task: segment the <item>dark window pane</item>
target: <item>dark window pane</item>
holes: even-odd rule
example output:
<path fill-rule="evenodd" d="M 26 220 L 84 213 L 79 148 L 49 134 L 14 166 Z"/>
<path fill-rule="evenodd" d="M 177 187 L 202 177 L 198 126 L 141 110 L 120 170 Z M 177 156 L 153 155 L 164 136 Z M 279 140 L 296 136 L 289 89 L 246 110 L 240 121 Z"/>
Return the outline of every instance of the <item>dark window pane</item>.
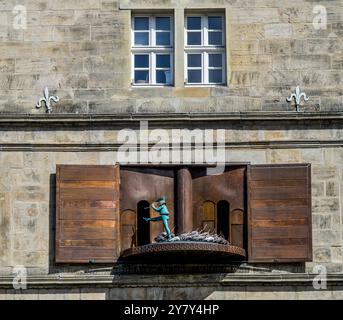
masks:
<path fill-rule="evenodd" d="M 156 35 L 156 45 L 160 45 L 169 46 L 170 44 L 170 32 L 157 32 Z"/>
<path fill-rule="evenodd" d="M 202 54 L 188 54 L 188 60 L 187 58 L 188 65 L 187 63 L 188 67 L 200 67 L 202 66 L 201 55 Z"/>
<path fill-rule="evenodd" d="M 149 45 L 149 33 L 147 32 L 135 32 L 135 45 Z"/>
<path fill-rule="evenodd" d="M 209 54 L 209 67 L 222 67 L 222 54 Z"/>
<path fill-rule="evenodd" d="M 171 84 L 171 71 L 169 70 L 166 71 L 158 70 L 156 72 L 156 83 L 163 84 Z"/>
<path fill-rule="evenodd" d="M 149 68 L 149 55 L 135 55 L 134 58 L 134 64 L 135 68 Z"/>
<path fill-rule="evenodd" d="M 209 82 L 212 83 L 222 83 L 222 70 L 209 70 Z"/>
<path fill-rule="evenodd" d="M 201 17 L 187 17 L 187 29 L 190 30 L 200 30 L 201 28 Z"/>
<path fill-rule="evenodd" d="M 135 17 L 134 20 L 134 30 L 149 30 L 149 18 L 147 17 Z"/>
<path fill-rule="evenodd" d="M 170 30 L 170 17 L 156 17 L 156 30 Z"/>
<path fill-rule="evenodd" d="M 170 55 L 163 54 L 165 55 L 156 55 L 156 67 L 159 68 L 170 68 Z"/>
<path fill-rule="evenodd" d="M 208 29 L 221 30 L 223 29 L 222 22 L 222 17 L 208 17 Z"/>
<path fill-rule="evenodd" d="M 222 45 L 222 32 L 209 32 L 208 39 L 210 45 Z"/>
<path fill-rule="evenodd" d="M 139 84 L 148 83 L 149 83 L 149 71 L 135 71 L 135 83 Z"/>
<path fill-rule="evenodd" d="M 188 32 L 187 39 L 187 44 L 190 45 L 201 45 L 201 32 Z"/>
<path fill-rule="evenodd" d="M 188 83 L 200 83 L 202 82 L 201 75 L 201 70 L 188 70 Z"/>

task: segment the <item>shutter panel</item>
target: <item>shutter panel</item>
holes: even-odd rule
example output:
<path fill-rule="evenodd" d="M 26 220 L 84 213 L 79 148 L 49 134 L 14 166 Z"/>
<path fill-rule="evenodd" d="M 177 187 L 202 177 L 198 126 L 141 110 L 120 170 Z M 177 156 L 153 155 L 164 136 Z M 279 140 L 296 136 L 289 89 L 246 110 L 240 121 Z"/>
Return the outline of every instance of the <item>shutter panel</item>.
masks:
<path fill-rule="evenodd" d="M 75 165 L 57 165 L 56 174 L 56 263 L 107 263 L 114 262 L 118 256 L 119 250 L 118 224 L 119 216 L 119 166 Z"/>
<path fill-rule="evenodd" d="M 311 200 L 311 168 L 309 164 L 296 164 L 292 165 L 256 165 L 250 166 L 248 177 L 249 181 L 249 205 L 248 228 L 248 245 L 249 261 L 254 262 L 298 262 L 311 261 L 312 257 Z"/>

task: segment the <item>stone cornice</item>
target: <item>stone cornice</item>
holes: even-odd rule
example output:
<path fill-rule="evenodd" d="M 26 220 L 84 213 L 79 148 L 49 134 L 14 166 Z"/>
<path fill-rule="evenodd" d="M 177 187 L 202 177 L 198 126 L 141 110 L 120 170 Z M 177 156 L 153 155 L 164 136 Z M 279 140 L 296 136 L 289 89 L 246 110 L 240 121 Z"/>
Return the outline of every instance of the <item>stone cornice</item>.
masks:
<path fill-rule="evenodd" d="M 170 277 L 165 275 L 71 275 L 73 274 L 57 275 L 29 276 L 27 279 L 27 289 L 36 288 L 81 287 L 87 286 L 106 287 L 183 287 L 187 286 L 196 287 L 211 286 L 215 285 L 220 286 L 259 286 L 263 285 L 274 286 L 286 286 L 290 285 L 301 286 L 312 286 L 314 278 L 318 275 L 305 273 L 295 274 L 255 274 L 251 275 L 243 274 L 226 274 L 178 275 L 174 277 Z M 327 274 L 327 286 L 343 286 L 343 274 Z M 0 288 L 8 289 L 13 288 L 13 277 L 0 277 Z"/>
<path fill-rule="evenodd" d="M 117 151 L 123 145 L 120 143 L 0 143 L 0 151 L 19 151 L 28 152 L 32 151 L 45 152 L 100 152 Z M 273 140 L 275 141 L 267 140 L 265 141 L 249 141 L 227 142 L 223 145 L 226 150 L 235 149 L 275 149 L 304 148 L 322 148 L 343 147 L 343 140 Z M 188 148 L 194 150 L 198 148 L 204 148 L 204 145 L 197 145 L 193 143 L 183 148 L 187 149 Z M 159 148 L 162 150 L 172 150 L 172 144 L 166 145 L 159 144 Z M 137 148 L 138 152 L 140 150 L 140 146 L 126 144 L 126 147 Z M 155 144 L 147 144 L 145 147 L 151 148 Z M 213 145 L 215 149 L 218 144 L 215 143 Z"/>
<path fill-rule="evenodd" d="M 249 121 L 262 122 L 266 121 L 270 122 L 291 121 L 295 122 L 300 121 L 312 122 L 315 121 L 343 121 L 343 112 L 235 112 L 231 113 L 141 113 L 119 114 L 0 114 L 0 127 L 7 125 L 16 126 L 46 126 L 52 126 L 56 125 L 60 126 L 85 125 L 120 125 L 137 123 L 144 120 L 154 123 L 161 123 L 165 127 L 171 126 L 180 123 L 182 124 L 204 122 L 204 123 L 215 122 L 242 122 Z"/>

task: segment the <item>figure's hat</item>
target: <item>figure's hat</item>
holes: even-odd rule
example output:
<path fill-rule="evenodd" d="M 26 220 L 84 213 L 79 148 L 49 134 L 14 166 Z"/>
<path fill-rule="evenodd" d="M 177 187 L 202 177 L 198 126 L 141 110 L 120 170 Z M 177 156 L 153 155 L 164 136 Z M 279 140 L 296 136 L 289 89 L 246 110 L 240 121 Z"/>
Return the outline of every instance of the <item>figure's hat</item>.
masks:
<path fill-rule="evenodd" d="M 165 204 L 166 202 L 166 196 L 165 198 L 164 196 L 159 198 L 155 201 L 161 204 Z"/>

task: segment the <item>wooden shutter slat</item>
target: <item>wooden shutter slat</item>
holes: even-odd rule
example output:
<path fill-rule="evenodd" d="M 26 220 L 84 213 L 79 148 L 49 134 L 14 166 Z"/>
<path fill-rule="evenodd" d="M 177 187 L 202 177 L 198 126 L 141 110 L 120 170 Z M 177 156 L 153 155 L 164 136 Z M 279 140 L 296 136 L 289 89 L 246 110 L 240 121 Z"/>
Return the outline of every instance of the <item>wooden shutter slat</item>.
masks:
<path fill-rule="evenodd" d="M 79 165 L 64 165 L 60 166 L 63 171 L 63 181 L 69 181 L 67 180 L 77 181 L 81 180 L 86 181 L 113 181 L 113 174 L 112 170 L 114 170 L 114 166 L 109 166 L 89 165 L 85 166 Z"/>
<path fill-rule="evenodd" d="M 113 208 L 78 208 L 74 209 L 70 208 L 67 209 L 61 208 L 60 213 L 60 218 L 66 220 L 91 220 L 89 219 L 98 220 L 112 220 L 113 218 Z"/>
<path fill-rule="evenodd" d="M 271 164 L 269 167 L 264 165 L 262 166 L 255 166 L 251 172 L 251 180 L 253 181 L 260 180 L 264 181 L 275 180 L 287 180 L 294 179 L 298 180 L 303 179 L 307 180 L 307 174 L 302 165 L 275 165 L 273 168 Z"/>
<path fill-rule="evenodd" d="M 56 191 L 56 262 L 61 263 L 87 263 L 91 262 L 108 263 L 116 261 L 119 249 L 118 231 L 119 209 L 119 166 L 105 166 L 59 165 L 57 167 L 56 180 L 57 184 Z"/>
<path fill-rule="evenodd" d="M 248 235 L 248 245 L 249 261 L 254 262 L 284 262 L 311 261 L 312 257 L 311 201 L 311 193 L 310 164 L 298 164 L 292 165 L 258 165 L 250 166 L 248 176 L 249 198 Z"/>

